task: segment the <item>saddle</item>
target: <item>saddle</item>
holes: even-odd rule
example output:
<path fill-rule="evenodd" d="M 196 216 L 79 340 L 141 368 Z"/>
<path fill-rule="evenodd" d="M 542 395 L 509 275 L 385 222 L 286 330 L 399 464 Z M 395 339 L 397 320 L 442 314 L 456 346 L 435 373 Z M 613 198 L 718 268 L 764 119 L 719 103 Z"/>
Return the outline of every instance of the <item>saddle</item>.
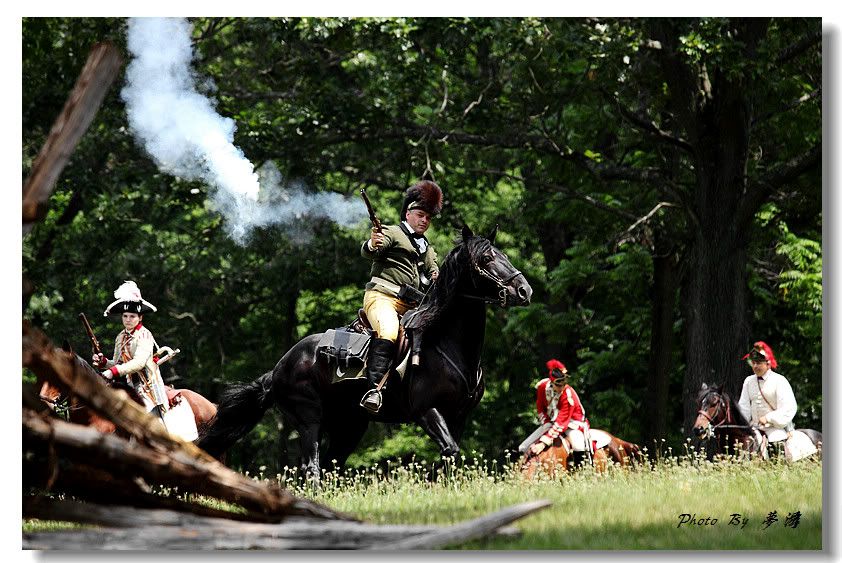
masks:
<path fill-rule="evenodd" d="M 393 358 L 393 365 L 397 365 L 399 361 L 403 359 L 409 349 L 412 340 L 404 326 L 402 321 L 399 326 L 397 339 L 396 342 L 395 355 Z M 364 309 L 360 308 L 357 313 L 357 318 L 347 327 L 350 329 L 359 328 L 358 332 L 364 333 L 374 337 L 375 333 L 369 322 L 365 313 Z M 408 316 L 414 311 L 410 311 L 404 317 Z"/>
<path fill-rule="evenodd" d="M 316 355 L 327 361 L 334 373 L 333 382 L 359 378 L 364 377 L 364 370 L 370 341 L 375 334 L 363 310 L 359 308 L 357 317 L 347 326 L 327 330 L 316 345 Z M 405 373 L 410 341 L 402 324 L 399 329 L 393 360 L 394 369 L 402 378 Z"/>

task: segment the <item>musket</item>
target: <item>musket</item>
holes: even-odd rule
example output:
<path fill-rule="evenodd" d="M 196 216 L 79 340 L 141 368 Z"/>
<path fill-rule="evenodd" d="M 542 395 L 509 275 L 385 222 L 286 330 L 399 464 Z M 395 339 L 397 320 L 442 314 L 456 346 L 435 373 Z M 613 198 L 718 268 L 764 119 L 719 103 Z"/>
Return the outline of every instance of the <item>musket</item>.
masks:
<path fill-rule="evenodd" d="M 91 326 L 88 321 L 84 313 L 80 313 L 79 317 L 83 324 L 86 332 L 90 340 L 95 354 L 102 354 L 101 348 L 99 342 L 94 333 Z"/>
<path fill-rule="evenodd" d="M 366 205 L 369 215 L 371 221 L 374 227 L 377 232 L 382 232 L 382 226 L 381 222 L 377 216 L 369 199 L 366 193 L 364 188 L 360 189 L 360 194 L 364 201 Z"/>

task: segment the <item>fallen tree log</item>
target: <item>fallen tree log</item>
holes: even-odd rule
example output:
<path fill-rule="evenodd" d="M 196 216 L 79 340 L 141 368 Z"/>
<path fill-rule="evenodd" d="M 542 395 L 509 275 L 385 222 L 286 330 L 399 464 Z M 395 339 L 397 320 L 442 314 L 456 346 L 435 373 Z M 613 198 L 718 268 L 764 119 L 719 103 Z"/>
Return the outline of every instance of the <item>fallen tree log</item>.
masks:
<path fill-rule="evenodd" d="M 88 433 L 72 427 L 57 425 L 67 442 L 64 446 L 81 462 L 91 462 L 90 456 L 96 456 L 110 472 L 127 470 L 127 465 L 152 482 L 173 485 L 240 505 L 256 512 L 279 515 L 304 513 L 323 518 L 353 519 L 314 502 L 295 497 L 275 483 L 255 481 L 227 468 L 217 460 L 193 444 L 171 435 L 147 413 L 125 395 L 108 388 L 97 375 L 83 368 L 72 354 L 56 348 L 44 334 L 24 320 L 22 345 L 24 366 L 29 367 L 36 375 L 72 392 L 83 402 L 136 440 L 132 444 L 114 435 L 103 435 L 90 428 Z M 53 432 L 58 420 L 51 422 L 30 411 L 23 418 L 29 422 L 31 437 L 43 440 L 50 436 L 55 442 Z"/>
<path fill-rule="evenodd" d="M 32 494 L 23 498 L 23 518 L 51 519 L 39 512 L 43 503 L 54 500 L 38 493 L 47 490 L 59 492 L 69 498 L 78 498 L 94 504 L 127 506 L 144 509 L 160 509 L 195 515 L 254 522 L 279 523 L 288 515 L 268 514 L 240 508 L 237 512 L 215 508 L 192 501 L 189 496 L 184 499 L 153 492 L 151 487 L 142 479 L 129 477 L 119 478 L 100 468 L 76 462 L 70 463 L 63 459 L 60 468 L 56 468 L 54 480 L 49 488 L 44 486 L 50 476 L 50 469 L 45 460 L 42 467 L 34 467 L 30 464 L 24 464 L 24 491 L 29 490 Z M 72 522 L 78 520 L 68 519 Z"/>
<path fill-rule="evenodd" d="M 516 505 L 476 519 L 452 526 L 394 542 L 381 544 L 371 549 L 400 551 L 407 550 L 440 548 L 449 545 L 461 543 L 489 535 L 494 530 L 539 510 L 546 508 L 552 504 L 549 500 L 539 500 Z"/>
<path fill-rule="evenodd" d="M 116 527 L 23 534 L 23 549 L 89 550 L 92 544 L 101 549 L 141 550 L 153 545 L 169 550 L 270 549 L 304 549 L 311 550 L 334 549 L 405 549 L 389 547 L 412 541 L 413 549 L 430 549 L 494 533 L 507 523 L 545 507 L 548 503 L 535 502 L 508 508 L 488 516 L 449 527 L 422 525 L 381 525 L 333 520 L 319 520 L 309 517 L 291 517 L 279 524 L 251 523 L 189 515 L 163 510 L 144 510 L 128 507 L 98 506 L 66 501 L 40 501 L 32 511 L 42 518 L 77 521 L 92 524 L 109 524 Z M 505 528 L 505 534 L 512 534 L 511 528 Z"/>
<path fill-rule="evenodd" d="M 284 515 L 303 514 L 324 518 L 353 519 L 304 499 L 298 499 L 273 483 L 255 481 L 230 470 L 217 462 L 207 463 L 179 450 L 163 452 L 137 441 L 132 442 L 115 435 L 101 433 L 94 429 L 43 416 L 28 409 L 22 409 L 24 442 L 41 442 L 53 449 L 59 457 L 79 463 L 92 464 L 113 474 L 140 477 L 148 482 L 177 487 L 182 492 L 194 492 L 238 504 L 252 510 Z"/>

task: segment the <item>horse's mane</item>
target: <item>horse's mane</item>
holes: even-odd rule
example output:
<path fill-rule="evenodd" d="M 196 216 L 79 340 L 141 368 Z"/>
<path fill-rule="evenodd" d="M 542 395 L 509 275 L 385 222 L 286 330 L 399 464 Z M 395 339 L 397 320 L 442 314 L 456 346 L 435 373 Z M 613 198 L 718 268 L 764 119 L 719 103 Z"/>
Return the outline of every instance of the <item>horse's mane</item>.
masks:
<path fill-rule="evenodd" d="M 425 330 L 433 325 L 440 319 L 443 312 L 448 308 L 457 292 L 457 287 L 465 268 L 469 265 L 469 255 L 481 254 L 491 242 L 482 237 L 476 236 L 464 241 L 461 237 L 454 241 L 455 245 L 445 258 L 439 271 L 439 275 L 428 291 L 424 298 L 405 324 L 406 328 Z M 471 256 L 472 260 L 476 260 L 476 256 Z"/>

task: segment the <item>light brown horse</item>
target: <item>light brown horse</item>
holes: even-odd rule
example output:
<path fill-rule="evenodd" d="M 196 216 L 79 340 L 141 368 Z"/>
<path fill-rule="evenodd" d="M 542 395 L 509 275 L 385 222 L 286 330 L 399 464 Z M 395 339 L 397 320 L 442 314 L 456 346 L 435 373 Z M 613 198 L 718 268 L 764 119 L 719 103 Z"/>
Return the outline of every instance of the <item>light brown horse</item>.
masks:
<path fill-rule="evenodd" d="M 570 443 L 562 444 L 562 438 L 557 438 L 553 444 L 537 455 L 525 454 L 521 464 L 521 473 L 531 480 L 539 470 L 553 478 L 571 469 L 570 462 Z M 593 464 L 596 471 L 601 473 L 605 471 L 611 461 L 623 467 L 628 467 L 634 460 L 639 458 L 642 454 L 639 446 L 621 439 L 603 430 L 601 430 L 611 438 L 607 445 L 596 449 L 593 456 Z"/>
<path fill-rule="evenodd" d="M 182 400 L 186 400 L 193 413 L 197 429 L 201 433 L 215 415 L 217 409 L 216 405 L 198 393 L 188 389 L 175 389 L 166 385 L 167 396 L 171 407 L 176 405 Z M 73 423 L 93 427 L 103 433 L 115 433 L 117 427 L 109 420 L 100 416 L 71 394 L 67 402 L 68 420 Z M 42 401 L 55 411 L 60 409 L 65 397 L 59 388 L 48 381 L 42 380 L 39 394 Z M 109 383 L 112 388 L 123 391 L 128 394 L 130 398 L 142 406 L 143 401 L 134 389 L 123 381 L 116 380 Z M 82 366 L 94 373 L 98 373 L 87 362 L 75 354 L 77 362 Z"/>
<path fill-rule="evenodd" d="M 200 435 L 217 413 L 217 405 L 198 393 L 188 389 L 177 389 L 167 386 L 166 387 L 167 396 L 171 406 L 174 406 L 179 401 L 183 399 L 187 401 L 194 415 L 196 425 Z"/>
<path fill-rule="evenodd" d="M 60 389 L 47 380 L 42 380 L 39 395 L 41 400 L 52 410 L 58 414 L 66 413 L 67 420 L 72 423 L 92 427 L 105 434 L 111 434 L 116 432 L 116 427 L 113 422 L 99 415 L 82 402 L 73 393 L 69 397 L 64 395 Z M 124 392 L 135 402 L 142 405 L 143 401 L 132 387 L 127 384 L 118 382 L 112 385 L 112 389 Z"/>

